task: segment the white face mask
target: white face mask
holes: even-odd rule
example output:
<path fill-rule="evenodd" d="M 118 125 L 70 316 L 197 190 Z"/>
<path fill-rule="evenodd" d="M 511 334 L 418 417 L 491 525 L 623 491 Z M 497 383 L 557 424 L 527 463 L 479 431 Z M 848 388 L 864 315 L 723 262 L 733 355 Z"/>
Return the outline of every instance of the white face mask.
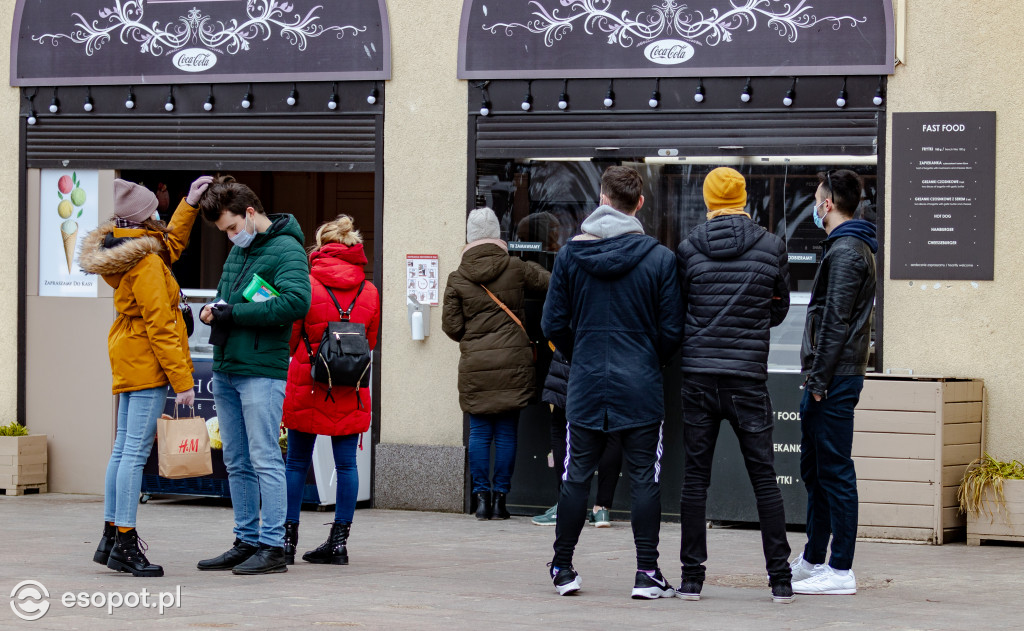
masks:
<path fill-rule="evenodd" d="M 254 219 L 253 222 L 253 233 L 248 231 L 249 216 L 247 212 L 243 226 L 243 230 L 228 238 L 235 245 L 241 248 L 248 248 L 254 240 L 256 229 Z"/>
<path fill-rule="evenodd" d="M 158 211 L 154 211 L 153 215 L 151 217 L 152 220 L 156 221 L 160 221 L 160 215 Z"/>

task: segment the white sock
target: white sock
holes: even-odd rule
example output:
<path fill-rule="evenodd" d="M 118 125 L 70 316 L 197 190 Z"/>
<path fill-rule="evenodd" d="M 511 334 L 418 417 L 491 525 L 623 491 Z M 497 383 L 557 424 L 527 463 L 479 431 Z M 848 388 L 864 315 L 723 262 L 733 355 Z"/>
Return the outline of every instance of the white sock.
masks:
<path fill-rule="evenodd" d="M 801 559 L 801 564 L 804 569 L 810 570 L 814 569 L 815 565 L 810 563 L 804 559 Z"/>
<path fill-rule="evenodd" d="M 834 573 L 839 576 L 846 576 L 849 574 L 850 570 L 840 570 L 833 568 L 832 568 Z"/>

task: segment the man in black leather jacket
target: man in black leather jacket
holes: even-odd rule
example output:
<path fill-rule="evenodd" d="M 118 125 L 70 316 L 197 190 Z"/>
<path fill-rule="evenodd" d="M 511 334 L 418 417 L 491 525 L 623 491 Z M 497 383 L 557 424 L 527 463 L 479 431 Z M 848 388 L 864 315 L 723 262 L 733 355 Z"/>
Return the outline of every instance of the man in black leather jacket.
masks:
<path fill-rule="evenodd" d="M 810 594 L 855 594 L 856 582 L 852 567 L 858 519 L 858 500 L 855 469 L 851 456 L 854 426 L 854 409 L 860 398 L 869 352 L 871 318 L 876 285 L 875 254 L 878 247 L 873 223 L 851 218 L 860 201 L 862 186 L 859 176 L 848 169 L 819 173 L 820 184 L 815 194 L 814 223 L 827 232 L 821 262 L 814 278 L 801 351 L 802 369 L 806 377 L 801 408 L 801 473 L 808 493 L 807 542 L 801 557 L 791 563 L 794 593 Z M 824 563 L 831 537 L 831 557 Z"/>

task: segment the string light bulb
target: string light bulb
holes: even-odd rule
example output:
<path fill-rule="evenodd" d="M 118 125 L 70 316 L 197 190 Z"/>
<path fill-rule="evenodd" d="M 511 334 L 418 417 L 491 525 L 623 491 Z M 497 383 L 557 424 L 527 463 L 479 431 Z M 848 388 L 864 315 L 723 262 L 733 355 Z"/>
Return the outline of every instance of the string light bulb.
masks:
<path fill-rule="evenodd" d="M 613 83 L 610 79 L 608 89 L 605 97 L 603 101 L 604 108 L 610 108 L 614 106 L 615 97 L 613 89 Z"/>
<path fill-rule="evenodd" d="M 334 83 L 332 87 L 332 92 L 329 99 L 327 106 L 330 111 L 335 111 L 338 107 L 337 83 Z"/>
<path fill-rule="evenodd" d="M 366 100 L 369 105 L 374 105 L 377 103 L 379 96 L 379 92 L 375 82 L 373 87 L 367 97 Z"/>
<path fill-rule="evenodd" d="M 287 105 L 291 106 L 295 106 L 297 102 L 298 95 L 296 86 L 293 82 L 292 88 L 286 100 Z"/>
<path fill-rule="evenodd" d="M 563 88 L 558 101 L 557 105 L 560 110 L 565 111 L 569 106 L 569 98 L 568 94 L 567 89 L 568 80 L 566 78 L 563 83 Z"/>
<path fill-rule="evenodd" d="M 130 85 L 128 89 L 128 94 L 124 105 L 126 109 L 131 110 L 135 108 L 135 98 L 132 87 Z"/>
<path fill-rule="evenodd" d="M 250 109 L 252 106 L 253 97 L 251 84 L 249 84 L 241 102 L 241 107 L 244 109 Z"/>
<path fill-rule="evenodd" d="M 836 100 L 836 106 L 840 108 L 844 108 L 847 103 L 847 98 L 848 96 L 846 88 L 846 80 L 844 77 L 844 82 L 842 87 Z"/>
<path fill-rule="evenodd" d="M 215 101 L 213 93 L 212 84 L 209 90 L 209 94 L 207 99 L 203 105 L 204 111 L 209 112 L 214 109 Z"/>
<path fill-rule="evenodd" d="M 175 108 L 173 93 L 173 86 L 170 86 L 168 96 L 164 106 L 165 112 L 173 112 Z"/>
<path fill-rule="evenodd" d="M 660 90 L 660 78 L 656 79 L 656 83 L 655 88 L 652 93 L 648 103 L 650 108 L 654 109 L 658 107 L 660 103 L 661 99 Z"/>
<path fill-rule="evenodd" d="M 693 98 L 696 103 L 702 103 L 705 99 L 704 89 L 702 83 L 702 79 L 699 79 L 697 87 Z"/>
<path fill-rule="evenodd" d="M 94 104 L 93 100 L 91 96 L 91 88 L 87 88 L 87 93 L 83 105 L 83 110 L 86 112 L 92 112 L 94 108 Z"/>
<path fill-rule="evenodd" d="M 884 96 L 882 88 L 882 77 L 879 77 L 879 83 L 873 98 L 873 104 L 877 106 L 881 106 L 884 102 Z"/>
<path fill-rule="evenodd" d="M 751 86 L 751 79 L 748 77 L 745 84 L 740 96 L 740 100 L 745 103 L 749 103 L 752 97 Z"/>
<path fill-rule="evenodd" d="M 51 101 L 49 105 L 49 112 L 52 114 L 57 114 L 60 108 L 59 101 L 57 94 L 57 88 L 54 88 L 53 95 Z"/>
<path fill-rule="evenodd" d="M 783 101 L 784 106 L 788 107 L 792 106 L 794 102 L 795 96 L 796 79 L 794 77 L 791 87 L 787 91 Z"/>
<path fill-rule="evenodd" d="M 527 91 L 525 95 L 521 104 L 521 109 L 525 112 L 531 111 L 532 107 L 533 100 L 532 93 L 532 81 L 527 81 Z"/>

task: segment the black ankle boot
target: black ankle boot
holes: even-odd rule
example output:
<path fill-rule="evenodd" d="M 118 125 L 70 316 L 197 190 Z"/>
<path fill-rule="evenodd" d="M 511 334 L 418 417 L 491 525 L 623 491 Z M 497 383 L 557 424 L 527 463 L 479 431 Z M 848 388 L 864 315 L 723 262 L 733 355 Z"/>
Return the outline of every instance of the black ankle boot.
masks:
<path fill-rule="evenodd" d="M 506 493 L 498 492 L 493 493 L 493 500 L 492 519 L 506 520 L 512 517 L 506 507 Z"/>
<path fill-rule="evenodd" d="M 275 547 L 260 543 L 256 552 L 247 560 L 232 568 L 232 573 L 240 575 L 251 575 L 288 572 L 285 554 L 283 547 Z"/>
<path fill-rule="evenodd" d="M 334 522 L 327 540 L 316 549 L 305 553 L 301 558 L 305 561 L 316 564 L 324 564 L 347 565 L 349 560 L 347 550 L 347 540 L 350 533 L 351 523 Z"/>
<path fill-rule="evenodd" d="M 488 492 L 475 493 L 477 507 L 476 505 L 475 517 L 479 520 L 488 520 L 492 518 L 491 492 Z"/>
<path fill-rule="evenodd" d="M 285 522 L 284 550 L 286 558 L 286 563 L 293 566 L 298 538 L 299 522 Z"/>
<path fill-rule="evenodd" d="M 93 558 L 94 562 L 98 563 L 102 565 L 106 565 L 115 542 L 116 527 L 107 522 L 104 522 L 103 534 Z"/>
<path fill-rule="evenodd" d="M 258 551 L 258 546 L 246 543 L 236 538 L 231 549 L 216 557 L 209 559 L 198 561 L 197 568 L 204 571 L 221 570 L 229 570 L 249 559 Z"/>
<path fill-rule="evenodd" d="M 147 548 L 145 542 L 139 539 L 137 530 L 133 528 L 125 533 L 117 532 L 115 536 L 115 544 L 111 551 L 106 566 L 111 569 L 123 572 L 129 572 L 136 577 L 162 577 L 164 573 L 162 567 L 149 562 L 144 553 Z"/>

